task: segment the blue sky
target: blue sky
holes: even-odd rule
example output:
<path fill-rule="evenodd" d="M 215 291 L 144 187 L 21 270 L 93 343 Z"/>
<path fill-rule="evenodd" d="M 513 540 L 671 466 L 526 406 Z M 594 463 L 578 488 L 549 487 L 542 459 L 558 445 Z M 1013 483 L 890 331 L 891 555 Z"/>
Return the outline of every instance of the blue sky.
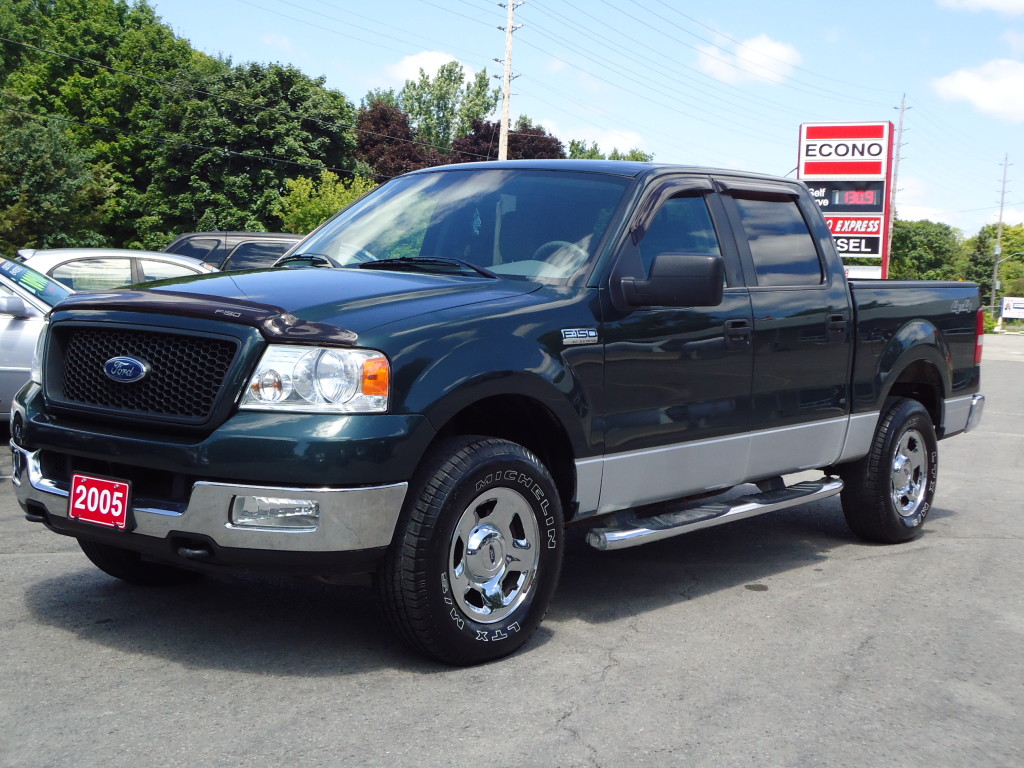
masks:
<path fill-rule="evenodd" d="M 637 147 L 654 154 L 656 161 L 726 167 L 784 175 L 795 169 L 801 122 L 898 121 L 900 97 L 907 96 L 896 206 L 901 218 L 942 221 L 962 229 L 967 237 L 998 218 L 1004 156 L 1009 154 L 1005 222 L 1024 223 L 1024 0 L 715 0 L 528 0 L 516 13 L 512 115 L 526 114 L 568 144 L 569 139 L 596 140 L 604 151 Z M 469 70 L 501 74 L 506 10 L 490 0 L 150 0 L 163 20 L 200 50 L 234 60 L 291 63 L 342 92 L 356 104 L 370 88 L 402 87 L 404 80 L 456 58 Z"/>

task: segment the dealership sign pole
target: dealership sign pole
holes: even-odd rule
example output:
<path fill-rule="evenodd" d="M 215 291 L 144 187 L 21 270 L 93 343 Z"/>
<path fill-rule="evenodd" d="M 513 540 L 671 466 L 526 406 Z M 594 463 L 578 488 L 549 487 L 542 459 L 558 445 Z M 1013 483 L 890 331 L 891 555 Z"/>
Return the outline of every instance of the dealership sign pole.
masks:
<path fill-rule="evenodd" d="M 871 123 L 837 123 L 801 124 L 800 131 L 798 177 L 805 182 L 822 211 L 841 257 L 879 259 L 880 267 L 846 267 L 850 275 L 884 278 L 888 277 L 890 232 L 892 223 L 891 191 L 893 164 L 893 126 L 891 122 Z"/>

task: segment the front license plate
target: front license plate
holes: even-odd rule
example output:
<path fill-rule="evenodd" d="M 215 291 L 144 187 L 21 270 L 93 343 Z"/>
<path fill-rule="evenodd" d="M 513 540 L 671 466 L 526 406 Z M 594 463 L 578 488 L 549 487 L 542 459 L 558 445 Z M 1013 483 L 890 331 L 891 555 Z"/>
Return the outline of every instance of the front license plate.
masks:
<path fill-rule="evenodd" d="M 69 504 L 69 518 L 117 529 L 126 529 L 131 489 L 130 483 L 81 474 L 73 474 Z"/>

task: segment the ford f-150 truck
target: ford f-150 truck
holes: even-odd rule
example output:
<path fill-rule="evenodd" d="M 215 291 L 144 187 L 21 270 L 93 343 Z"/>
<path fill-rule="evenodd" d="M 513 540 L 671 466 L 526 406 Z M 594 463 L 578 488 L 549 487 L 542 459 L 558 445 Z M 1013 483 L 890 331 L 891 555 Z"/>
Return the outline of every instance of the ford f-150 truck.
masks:
<path fill-rule="evenodd" d="M 979 369 L 983 328 L 978 286 L 970 283 L 848 281 L 819 208 L 799 181 L 704 168 L 592 161 L 533 161 L 445 166 L 397 177 L 346 209 L 305 239 L 283 268 L 167 281 L 147 288 L 71 296 L 56 307 L 41 338 L 31 382 L 17 395 L 12 414 L 13 482 L 28 519 L 77 539 L 86 556 L 107 574 L 140 585 L 174 584 L 223 568 L 271 569 L 328 578 L 374 573 L 384 611 L 406 644 L 445 663 L 470 664 L 505 656 L 521 646 L 541 622 L 560 576 L 567 531 L 602 551 L 626 547 L 838 494 L 852 531 L 873 542 L 901 542 L 917 535 L 937 491 L 937 441 L 968 430 L 980 420 Z"/>

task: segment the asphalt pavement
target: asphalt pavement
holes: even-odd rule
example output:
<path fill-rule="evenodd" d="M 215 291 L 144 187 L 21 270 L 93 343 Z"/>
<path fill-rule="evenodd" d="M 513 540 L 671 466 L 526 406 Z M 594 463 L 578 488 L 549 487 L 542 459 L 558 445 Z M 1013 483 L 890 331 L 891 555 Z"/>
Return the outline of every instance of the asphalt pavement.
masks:
<path fill-rule="evenodd" d="M 91 567 L 74 542 L 24 520 L 6 478 L 0 489 L 0 766 L 11 768 L 289 767 L 336 766 L 851 766 L 1024 766 L 1024 501 L 1024 336 L 988 336 L 982 382 L 988 406 L 980 429 L 941 443 L 937 504 L 920 539 L 894 547 L 863 544 L 846 529 L 838 498 L 629 550 L 569 555 L 550 615 L 525 650 L 506 660 L 465 670 L 437 666 L 408 653 L 389 632 L 372 590 L 281 578 L 225 576 L 182 588 L 148 590 L 119 583 Z"/>

